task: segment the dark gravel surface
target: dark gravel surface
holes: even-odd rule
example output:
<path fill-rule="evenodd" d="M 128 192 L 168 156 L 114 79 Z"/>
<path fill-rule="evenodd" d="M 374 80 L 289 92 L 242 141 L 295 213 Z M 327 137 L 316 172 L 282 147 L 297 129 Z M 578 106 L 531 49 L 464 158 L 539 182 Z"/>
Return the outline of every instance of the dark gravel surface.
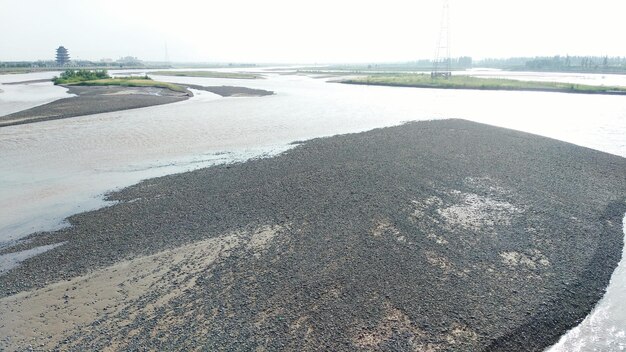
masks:
<path fill-rule="evenodd" d="M 184 87 L 195 89 L 208 91 L 218 95 L 226 97 L 235 96 L 264 96 L 273 95 L 275 92 L 259 89 L 255 89 L 243 87 L 231 86 L 212 86 L 190 85 L 188 84 Z"/>
<path fill-rule="evenodd" d="M 149 180 L 110 195 L 118 205 L 70 217 L 73 228 L 32 236 L 29 242 L 5 251 L 16 251 L 40 245 L 68 241 L 63 245 L 27 261 L 0 278 L 1 297 L 67 279 L 116 262 L 240 230 L 279 225 L 286 229 L 260 257 L 241 247 L 194 277 L 195 285 L 149 314 L 109 316 L 81 329 L 57 346 L 61 350 L 96 350 L 115 343 L 120 350 L 184 350 L 202 345 L 207 351 L 351 350 L 405 351 L 412 350 L 453 351 L 540 351 L 584 318 L 600 298 L 619 259 L 623 245 L 622 218 L 626 210 L 626 159 L 534 135 L 458 120 L 413 123 L 361 133 L 311 140 L 277 157 L 215 167 Z M 155 289 L 133 304 L 147 306 L 167 294 Z"/>

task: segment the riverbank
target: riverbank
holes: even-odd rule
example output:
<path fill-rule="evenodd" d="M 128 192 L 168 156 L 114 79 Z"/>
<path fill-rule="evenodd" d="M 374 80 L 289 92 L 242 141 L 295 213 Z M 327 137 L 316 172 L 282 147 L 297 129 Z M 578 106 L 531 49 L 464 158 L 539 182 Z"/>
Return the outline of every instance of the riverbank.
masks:
<path fill-rule="evenodd" d="M 475 77 L 464 75 L 453 75 L 449 78 L 437 77 L 433 78 L 428 74 L 382 74 L 378 75 L 372 75 L 355 77 L 339 80 L 340 83 L 349 84 L 423 88 L 444 89 L 462 89 L 485 90 L 526 91 L 553 92 L 564 93 L 587 94 L 626 95 L 626 87 L 599 86 L 554 82 L 523 81 L 510 79 L 492 78 Z"/>
<path fill-rule="evenodd" d="M 68 93 L 76 96 L 58 100 L 39 106 L 0 117 L 0 128 L 10 126 L 66 118 L 132 109 L 178 102 L 191 98 L 193 94 L 189 89 L 205 90 L 224 97 L 247 97 L 272 95 L 274 92 L 258 89 L 252 89 L 244 87 L 222 86 L 177 85 L 183 90 L 157 86 L 145 87 L 107 85 L 104 81 L 101 85 L 84 86 L 80 85 L 67 85 Z M 33 82 L 16 82 L 11 84 L 27 84 Z M 155 81 L 146 80 L 149 85 Z"/>
<path fill-rule="evenodd" d="M 417 123 L 309 141 L 277 157 L 211 168 L 149 180 L 111 195 L 118 205 L 70 217 L 73 228 L 32 236 L 29 241 L 5 252 L 65 242 L 60 246 L 28 260 L 0 277 L 2 321 L 0 335 L 12 338 L 0 342 L 10 350 L 24 343 L 62 349 L 185 349 L 202 345 L 209 349 L 369 350 L 373 349 L 542 350 L 587 314 L 601 296 L 622 251 L 622 220 L 626 207 L 626 159 L 546 138 L 460 120 L 448 120 Z"/>

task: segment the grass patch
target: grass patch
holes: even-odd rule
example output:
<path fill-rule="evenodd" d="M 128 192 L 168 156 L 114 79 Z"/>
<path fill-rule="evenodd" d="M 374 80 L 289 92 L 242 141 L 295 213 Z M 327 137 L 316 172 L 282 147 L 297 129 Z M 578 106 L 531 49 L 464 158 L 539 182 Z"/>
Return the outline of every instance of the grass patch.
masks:
<path fill-rule="evenodd" d="M 154 81 L 146 75 L 137 77 L 133 76 L 127 77 L 119 77 L 113 78 L 109 76 L 106 70 L 67 70 L 58 77 L 54 77 L 53 81 L 55 85 L 61 84 L 70 85 L 93 86 L 112 86 L 135 87 L 153 87 L 169 89 L 176 92 L 187 93 L 186 88 L 172 83 L 164 82 Z"/>
<path fill-rule="evenodd" d="M 264 77 L 258 74 L 246 73 L 227 72 L 207 71 L 157 71 L 155 72 L 149 72 L 154 75 L 171 76 L 195 77 L 212 78 L 219 78 L 242 79 L 259 79 Z"/>
<path fill-rule="evenodd" d="M 521 81 L 509 79 L 489 78 L 481 78 L 462 75 L 452 76 L 448 79 L 439 77 L 433 78 L 428 74 L 380 74 L 342 80 L 341 83 L 373 85 L 398 86 L 408 87 L 431 88 L 464 89 L 499 90 L 544 91 L 583 93 L 612 94 L 626 94 L 626 88 L 622 87 L 584 85 L 578 84 L 553 82 Z"/>

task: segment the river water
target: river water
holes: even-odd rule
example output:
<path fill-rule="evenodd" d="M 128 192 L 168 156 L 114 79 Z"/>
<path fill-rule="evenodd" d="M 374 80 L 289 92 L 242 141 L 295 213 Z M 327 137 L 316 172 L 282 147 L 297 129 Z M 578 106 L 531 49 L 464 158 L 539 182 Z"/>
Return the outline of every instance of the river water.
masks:
<path fill-rule="evenodd" d="M 275 91 L 276 95 L 264 97 L 239 97 L 223 98 L 208 92 L 197 91 L 193 99 L 173 104 L 31 124 L 0 128 L 0 248 L 9 245 L 29 233 L 65 227 L 63 219 L 72 214 L 105 206 L 103 196 L 106 192 L 131 185 L 143 179 L 204 167 L 217 163 L 239 161 L 254 157 L 274 155 L 289 148 L 289 142 L 400 124 L 405 121 L 447 118 L 461 118 L 538 134 L 626 157 L 626 97 L 553 93 L 422 89 L 344 85 L 302 75 L 269 73 L 267 79 L 247 80 L 153 76 L 159 80 L 207 85 L 236 85 Z M 580 326 L 568 333 L 551 351 L 626 350 L 626 309 L 619 304 L 626 298 L 626 263 L 622 261 L 612 280 L 607 293 L 598 306 Z M 46 83 L 0 85 L 0 116 L 68 96 L 65 89 Z M 626 75 L 578 75 L 515 73 L 518 79 L 537 78 L 577 83 L 626 85 Z M 55 73 L 0 76 L 0 83 L 51 78 Z M 507 76 L 511 73 L 488 72 L 489 76 Z"/>

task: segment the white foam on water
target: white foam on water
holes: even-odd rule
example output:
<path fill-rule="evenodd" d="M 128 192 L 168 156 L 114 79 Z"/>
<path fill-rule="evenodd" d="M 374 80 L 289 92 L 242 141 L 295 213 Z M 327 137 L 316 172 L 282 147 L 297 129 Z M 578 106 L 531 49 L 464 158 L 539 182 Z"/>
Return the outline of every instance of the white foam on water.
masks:
<path fill-rule="evenodd" d="M 66 242 L 58 243 L 49 245 L 41 246 L 17 252 L 0 255 L 0 275 L 18 266 L 22 262 L 27 259 L 52 249 L 62 245 Z"/>

